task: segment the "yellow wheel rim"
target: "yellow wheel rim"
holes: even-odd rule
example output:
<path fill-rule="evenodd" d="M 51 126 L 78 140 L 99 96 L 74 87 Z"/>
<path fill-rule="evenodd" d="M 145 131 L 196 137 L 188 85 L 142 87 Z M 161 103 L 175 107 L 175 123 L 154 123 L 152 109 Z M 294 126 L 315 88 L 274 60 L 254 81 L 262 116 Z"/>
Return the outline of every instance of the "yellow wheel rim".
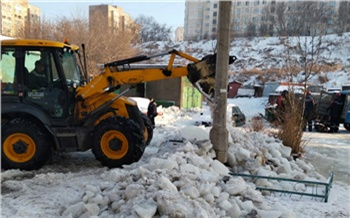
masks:
<path fill-rule="evenodd" d="M 25 134 L 19 133 L 14 133 L 7 137 L 3 145 L 3 151 L 7 158 L 14 162 L 18 162 L 21 163 L 26 162 L 33 158 L 36 152 L 36 146 L 34 140 L 29 136 Z"/>
<path fill-rule="evenodd" d="M 111 130 L 103 134 L 103 135 L 101 139 L 101 147 L 102 151 L 108 158 L 113 159 L 120 159 L 125 156 L 128 151 L 129 147 L 128 141 L 124 134 L 116 130 Z"/>
<path fill-rule="evenodd" d="M 143 141 L 147 142 L 148 140 L 149 135 L 148 134 L 148 130 L 146 126 L 144 129 L 144 138 L 145 140 Z"/>

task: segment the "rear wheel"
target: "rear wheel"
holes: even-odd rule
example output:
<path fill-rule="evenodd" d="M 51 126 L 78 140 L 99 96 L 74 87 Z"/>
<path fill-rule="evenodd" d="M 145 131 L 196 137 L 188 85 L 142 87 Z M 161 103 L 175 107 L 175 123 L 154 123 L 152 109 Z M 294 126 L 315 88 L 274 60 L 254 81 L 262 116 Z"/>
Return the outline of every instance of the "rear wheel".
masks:
<path fill-rule="evenodd" d="M 2 147 L 1 160 L 2 168 L 8 169 L 34 170 L 43 166 L 48 160 L 51 156 L 52 151 L 51 147 L 48 143 L 47 137 L 44 133 L 43 129 L 39 126 L 32 122 L 24 119 L 19 118 L 12 121 L 6 123 L 2 128 Z"/>
<path fill-rule="evenodd" d="M 122 167 L 122 165 L 127 165 L 137 161 L 140 159 L 144 151 L 145 145 L 144 146 L 143 136 L 142 132 L 140 128 L 133 120 L 127 119 L 123 117 L 113 116 L 115 117 L 110 117 L 102 121 L 95 127 L 94 136 L 94 142 L 92 147 L 92 151 L 96 159 L 100 161 L 103 165 L 111 168 L 116 167 Z"/>
<path fill-rule="evenodd" d="M 350 123 L 344 123 L 344 128 L 349 131 L 350 131 Z"/>

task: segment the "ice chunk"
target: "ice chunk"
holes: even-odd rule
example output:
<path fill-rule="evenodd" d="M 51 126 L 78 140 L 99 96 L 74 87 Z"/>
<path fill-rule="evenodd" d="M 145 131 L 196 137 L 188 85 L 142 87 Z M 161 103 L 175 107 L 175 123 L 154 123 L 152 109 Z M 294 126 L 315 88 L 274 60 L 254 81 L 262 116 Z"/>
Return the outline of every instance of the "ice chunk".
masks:
<path fill-rule="evenodd" d="M 285 146 L 281 144 L 279 150 L 283 157 L 289 157 L 291 154 L 292 148 L 287 146 Z"/>
<path fill-rule="evenodd" d="M 158 183 L 157 181 L 158 186 L 164 190 L 176 191 L 177 193 L 177 189 L 175 185 L 167 178 L 163 176 L 162 175 L 159 179 Z"/>
<path fill-rule="evenodd" d="M 176 161 L 167 159 L 153 158 L 152 158 L 149 163 L 144 167 L 146 167 L 151 171 L 153 171 L 157 169 L 166 169 L 171 170 L 176 168 L 177 170 L 178 166 L 178 165 Z"/>
<path fill-rule="evenodd" d="M 182 173 L 191 173 L 196 175 L 199 174 L 200 170 L 199 168 L 193 165 L 189 164 L 184 164 L 180 166 L 180 169 Z"/>
<path fill-rule="evenodd" d="M 140 184 L 130 184 L 130 185 L 126 187 L 125 192 L 124 191 L 126 199 L 130 200 L 131 199 L 145 192 L 144 186 L 143 186 Z"/>
<path fill-rule="evenodd" d="M 232 202 L 231 203 L 232 207 L 227 210 L 227 215 L 229 215 L 229 216 L 234 218 L 239 217 L 240 217 L 241 213 L 241 210 L 239 206 L 234 201 Z"/>
<path fill-rule="evenodd" d="M 94 203 L 89 203 L 85 205 L 85 207 L 92 216 L 96 216 L 98 215 L 100 211 L 100 206 L 99 208 L 98 204 Z"/>
<path fill-rule="evenodd" d="M 197 198 L 201 195 L 200 194 L 197 188 L 193 186 L 185 186 L 187 187 L 182 187 L 180 191 L 181 192 L 182 192 L 186 195 L 192 198 L 193 199 Z"/>
<path fill-rule="evenodd" d="M 221 190 L 218 186 L 214 186 L 211 190 L 211 192 L 215 197 L 219 197 L 219 196 L 221 192 Z"/>
<path fill-rule="evenodd" d="M 240 147 L 237 152 L 236 155 L 236 156 L 239 162 L 240 161 L 244 160 L 250 157 L 250 151 L 241 147 Z"/>
<path fill-rule="evenodd" d="M 134 205 L 133 208 L 138 216 L 141 218 L 152 218 L 155 214 L 157 210 L 157 203 L 152 199 L 148 199 L 147 201 L 141 204 Z"/>
<path fill-rule="evenodd" d="M 231 178 L 226 184 L 225 183 L 224 190 L 231 195 L 236 195 L 240 193 L 246 189 L 246 184 L 242 177 Z"/>
<path fill-rule="evenodd" d="M 209 133 L 205 130 L 199 127 L 193 126 L 188 126 L 179 130 L 179 131 L 181 135 L 184 139 L 189 141 L 198 140 L 209 140 Z"/>
<path fill-rule="evenodd" d="M 254 209 L 254 205 L 252 201 L 244 201 L 244 203 L 243 201 L 241 205 L 242 207 L 245 211 L 252 211 Z"/>
<path fill-rule="evenodd" d="M 282 216 L 280 215 L 284 214 L 280 211 L 269 211 L 261 210 L 257 210 L 258 212 L 259 217 L 262 218 L 278 218 Z"/>
<path fill-rule="evenodd" d="M 228 211 L 232 206 L 232 205 L 228 200 L 224 200 L 222 201 L 217 205 L 220 207 L 220 208 L 226 211 Z"/>
<path fill-rule="evenodd" d="M 62 215 L 64 216 L 68 216 L 71 215 L 73 217 L 78 217 L 84 212 L 85 208 L 85 204 L 83 202 L 79 202 L 75 204 L 70 206 L 64 211 Z"/>
<path fill-rule="evenodd" d="M 229 169 L 223 164 L 217 160 L 214 160 L 211 165 L 211 166 L 215 171 L 221 175 L 228 175 L 229 171 Z"/>

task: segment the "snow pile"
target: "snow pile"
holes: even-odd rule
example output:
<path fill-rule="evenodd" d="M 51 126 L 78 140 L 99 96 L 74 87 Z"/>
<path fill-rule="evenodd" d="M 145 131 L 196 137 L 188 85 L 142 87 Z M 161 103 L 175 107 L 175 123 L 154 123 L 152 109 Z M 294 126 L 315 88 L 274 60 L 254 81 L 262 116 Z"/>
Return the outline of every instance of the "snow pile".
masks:
<path fill-rule="evenodd" d="M 232 217 L 256 215 L 260 217 L 295 217 L 294 213 L 286 207 L 266 205 L 264 198 L 259 191 L 255 190 L 256 185 L 246 181 L 239 177 L 233 177 L 228 174 L 230 170 L 259 175 L 270 176 L 279 175 L 288 178 L 309 179 L 313 167 L 300 160 L 294 162 L 290 157 L 290 149 L 284 146 L 278 141 L 261 133 L 250 133 L 242 129 L 230 128 L 228 167 L 215 160 L 215 153 L 208 138 L 209 129 L 191 126 L 180 128 L 171 135 L 166 136 L 160 144 L 154 146 L 146 152 L 140 161 L 121 169 L 112 169 L 101 174 L 102 183 L 98 186 L 87 185 L 81 201 L 68 207 L 63 211 L 62 216 L 83 217 L 99 216 L 104 217 L 111 216 L 115 214 L 122 214 L 126 217 L 139 217 L 143 218 L 157 216 L 182 217 Z M 275 184 L 260 184 L 260 186 L 278 186 Z M 164 127 L 160 127 L 155 130 L 161 132 L 165 131 Z M 168 119 L 169 113 L 164 113 L 164 119 Z M 181 113 L 176 116 L 181 119 L 185 115 Z M 168 109 L 176 111 L 174 106 Z M 317 179 L 322 178 L 319 174 Z"/>
<path fill-rule="evenodd" d="M 207 108 L 187 110 L 182 110 L 177 107 L 158 108 L 164 115 L 156 118 L 156 126 L 153 139 L 139 162 L 126 166 L 122 169 L 109 169 L 102 167 L 89 151 L 82 153 L 69 153 L 56 156 L 52 163 L 45 166 L 40 170 L 28 172 L 15 170 L 2 171 L 2 217 L 129 217 L 267 217 L 299 217 L 306 214 L 310 217 L 320 217 L 327 213 L 336 216 L 349 213 L 346 205 L 348 201 L 348 188 L 337 189 L 343 194 L 334 195 L 327 204 L 305 198 L 294 201 L 290 198 L 277 197 L 273 195 L 265 196 L 255 189 L 258 186 L 289 190 L 304 191 L 307 187 L 300 185 L 293 187 L 289 183 L 260 180 L 255 181 L 236 176 L 231 176 L 229 172 L 268 176 L 274 176 L 302 180 L 325 181 L 325 178 L 316 173 L 314 167 L 301 160 L 293 160 L 290 156 L 290 149 L 282 145 L 280 141 L 262 132 L 249 132 L 245 127 L 233 128 L 227 120 L 229 133 L 228 162 L 226 166 L 215 159 L 215 153 L 209 140 L 210 127 L 190 125 L 191 119 L 196 117 L 199 112 L 208 113 Z M 246 101 L 233 101 L 229 104 L 244 104 L 243 111 L 248 107 L 261 104 L 260 100 L 252 98 Z M 247 117 L 256 115 L 257 110 L 251 108 Z M 305 203 L 314 209 L 307 211 L 302 209 Z"/>
<path fill-rule="evenodd" d="M 228 168 L 213 158 L 215 154 L 209 141 L 187 141 L 183 143 L 163 142 L 156 154 L 146 155 L 137 163 L 126 167 L 127 170 L 121 169 L 113 169 L 102 174 L 103 183 L 99 187 L 87 186 L 81 201 L 65 209 L 62 215 L 66 216 L 71 215 L 75 217 L 88 217 L 96 215 L 103 217 L 115 214 L 123 214 L 127 217 L 152 217 L 156 215 L 175 217 L 231 217 L 246 216 L 252 213 L 256 213 L 263 217 L 269 217 L 277 212 L 266 205 L 260 192 L 256 191 L 254 184 L 247 183 L 240 177 L 230 177 Z M 283 214 L 286 218 L 292 216 L 293 212 L 283 208 L 283 212 L 279 211 L 277 217 Z M 237 158 L 242 161 L 248 157 L 244 154 L 236 154 Z M 199 128 L 196 133 L 192 128 L 192 136 L 203 133 Z M 250 153 L 246 149 L 245 153 Z"/>

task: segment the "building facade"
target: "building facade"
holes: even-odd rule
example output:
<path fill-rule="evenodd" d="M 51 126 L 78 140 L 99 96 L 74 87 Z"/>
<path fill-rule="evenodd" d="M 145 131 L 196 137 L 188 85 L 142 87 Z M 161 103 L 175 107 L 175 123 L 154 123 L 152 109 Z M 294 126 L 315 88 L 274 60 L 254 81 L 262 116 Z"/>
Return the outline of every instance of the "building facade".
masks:
<path fill-rule="evenodd" d="M 176 27 L 175 34 L 175 41 L 179 42 L 183 42 L 184 40 L 184 28 L 182 27 L 178 27 L 177 29 Z"/>
<path fill-rule="evenodd" d="M 332 16 L 336 15 L 341 1 L 315 1 L 312 3 L 299 0 L 289 0 L 284 2 L 282 7 L 281 1 L 271 0 L 253 0 L 241 1 L 233 0 L 231 6 L 231 17 L 230 21 L 231 35 L 240 36 L 247 36 L 247 33 L 254 33 L 258 35 L 274 35 L 281 34 L 281 31 L 276 23 L 278 19 L 285 19 L 285 26 L 290 29 L 291 29 L 296 22 L 300 22 L 311 21 L 307 17 L 311 15 L 316 17 L 314 19 L 327 25 L 326 29 L 326 33 L 334 33 L 336 29 L 331 29 L 334 24 L 334 21 L 330 20 Z M 185 5 L 185 13 L 184 40 L 196 40 L 216 38 L 218 25 L 219 14 L 219 1 L 203 0 L 205 1 L 186 0 Z M 327 17 L 328 18 L 321 22 L 318 15 L 313 13 L 303 14 L 300 12 L 305 12 L 306 4 L 314 4 L 315 10 L 312 11 L 324 9 L 323 18 Z M 316 31 L 313 29 L 321 27 L 309 27 L 310 31 Z M 284 11 L 283 16 L 279 12 L 283 8 Z"/>
<path fill-rule="evenodd" d="M 134 23 L 132 19 L 129 14 L 125 13 L 121 7 L 104 4 L 100 4 L 102 5 L 93 5 L 89 6 L 89 25 L 90 29 L 93 28 L 103 26 L 103 27 L 107 27 L 111 30 L 118 31 L 127 31 L 132 28 L 133 28 Z"/>
<path fill-rule="evenodd" d="M 40 22 L 40 10 L 39 8 L 29 4 L 27 0 L 18 0 L 14 1 L 10 0 L 1 0 L 1 34 L 6 36 L 17 37 L 24 37 L 25 33 L 34 29 Z"/>

